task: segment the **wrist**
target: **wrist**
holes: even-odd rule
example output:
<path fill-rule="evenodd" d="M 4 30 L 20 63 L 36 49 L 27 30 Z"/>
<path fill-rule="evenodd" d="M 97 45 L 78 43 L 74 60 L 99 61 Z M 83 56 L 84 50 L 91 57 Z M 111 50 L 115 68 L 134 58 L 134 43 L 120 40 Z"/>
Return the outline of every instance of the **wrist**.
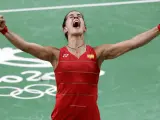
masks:
<path fill-rule="evenodd" d="M 8 29 L 6 25 L 0 32 L 4 35 L 7 33 L 8 33 Z"/>
<path fill-rule="evenodd" d="M 157 27 L 160 33 L 160 24 L 158 24 Z"/>

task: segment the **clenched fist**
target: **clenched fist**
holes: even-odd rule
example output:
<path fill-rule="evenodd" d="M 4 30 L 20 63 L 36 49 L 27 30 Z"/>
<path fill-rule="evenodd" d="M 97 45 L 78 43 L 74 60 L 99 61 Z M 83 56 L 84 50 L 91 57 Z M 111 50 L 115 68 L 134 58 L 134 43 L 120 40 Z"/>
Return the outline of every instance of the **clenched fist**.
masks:
<path fill-rule="evenodd" d="M 2 31 L 5 27 L 5 25 L 6 27 L 4 18 L 1 14 L 0 16 L 0 31 Z"/>
<path fill-rule="evenodd" d="M 0 34 L 1 32 L 4 36 L 8 31 L 8 29 L 5 23 L 4 17 L 1 15 L 0 16 Z"/>

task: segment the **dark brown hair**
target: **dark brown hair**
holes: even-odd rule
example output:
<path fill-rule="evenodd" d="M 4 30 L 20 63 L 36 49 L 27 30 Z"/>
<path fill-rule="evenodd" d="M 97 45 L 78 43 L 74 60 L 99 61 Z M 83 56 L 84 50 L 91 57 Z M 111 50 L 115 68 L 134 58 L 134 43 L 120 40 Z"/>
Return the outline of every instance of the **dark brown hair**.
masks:
<path fill-rule="evenodd" d="M 71 10 L 73 11 L 68 12 L 65 17 L 63 21 L 62 27 L 64 30 L 65 25 L 66 27 L 66 22 L 68 14 L 74 11 L 75 11 L 79 12 L 82 16 L 83 20 L 84 20 L 84 17 L 82 13 L 76 10 Z M 68 39 L 68 32 L 66 32 L 65 35 L 66 39 Z M 84 23 L 85 23 L 86 22 L 84 22 Z M 85 25 L 86 27 L 86 24 Z"/>

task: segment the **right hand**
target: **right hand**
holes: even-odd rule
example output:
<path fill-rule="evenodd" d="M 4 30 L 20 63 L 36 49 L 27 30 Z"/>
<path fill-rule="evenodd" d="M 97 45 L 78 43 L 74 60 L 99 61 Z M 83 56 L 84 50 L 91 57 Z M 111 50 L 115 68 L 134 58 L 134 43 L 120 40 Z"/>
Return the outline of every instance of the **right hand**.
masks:
<path fill-rule="evenodd" d="M 4 17 L 1 15 L 0 16 L 0 30 L 1 32 L 4 28 L 6 26 Z"/>

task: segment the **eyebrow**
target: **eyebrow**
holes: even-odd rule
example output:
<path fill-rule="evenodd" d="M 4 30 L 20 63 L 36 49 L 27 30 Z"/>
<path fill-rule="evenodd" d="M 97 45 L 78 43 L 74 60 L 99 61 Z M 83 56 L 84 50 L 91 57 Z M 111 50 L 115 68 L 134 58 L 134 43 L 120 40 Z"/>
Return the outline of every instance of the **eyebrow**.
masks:
<path fill-rule="evenodd" d="M 70 14 L 67 16 L 72 16 L 74 14 Z"/>

